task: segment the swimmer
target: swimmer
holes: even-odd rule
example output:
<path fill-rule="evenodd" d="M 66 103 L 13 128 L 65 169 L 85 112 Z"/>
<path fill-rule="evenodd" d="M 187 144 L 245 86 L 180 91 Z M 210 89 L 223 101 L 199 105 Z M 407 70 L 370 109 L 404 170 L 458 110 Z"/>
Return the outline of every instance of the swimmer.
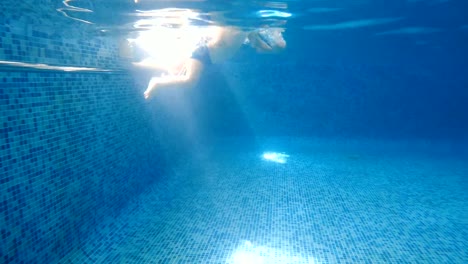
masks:
<path fill-rule="evenodd" d="M 276 52 L 285 48 L 286 44 L 282 34 L 285 31 L 281 28 L 270 28 L 266 27 L 248 32 L 232 26 L 216 27 L 217 35 L 205 44 L 198 46 L 189 58 L 182 62 L 177 69 L 175 74 L 159 77 L 153 77 L 150 81 L 147 88 L 144 93 L 145 99 L 149 99 L 156 89 L 173 88 L 193 88 L 198 82 L 202 72 L 206 66 L 221 63 L 233 57 L 243 44 L 247 43 L 258 52 L 269 53 Z M 159 66 L 151 65 L 145 65 L 141 63 L 133 63 L 137 66 L 156 69 Z"/>

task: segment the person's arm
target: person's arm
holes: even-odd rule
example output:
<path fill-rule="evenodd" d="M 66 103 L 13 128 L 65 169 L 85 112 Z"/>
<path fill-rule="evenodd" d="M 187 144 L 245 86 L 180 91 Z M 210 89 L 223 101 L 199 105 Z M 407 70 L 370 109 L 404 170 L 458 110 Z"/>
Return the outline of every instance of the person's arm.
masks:
<path fill-rule="evenodd" d="M 153 77 L 150 81 L 146 90 L 144 93 L 145 98 L 148 99 L 155 90 L 156 89 L 160 89 L 171 88 L 169 89 L 178 88 L 191 88 L 195 86 L 198 82 L 200 78 L 201 73 L 204 67 L 202 63 L 197 60 L 193 59 L 188 59 L 183 69 L 181 74 L 175 75 L 171 75 L 160 77 Z"/>

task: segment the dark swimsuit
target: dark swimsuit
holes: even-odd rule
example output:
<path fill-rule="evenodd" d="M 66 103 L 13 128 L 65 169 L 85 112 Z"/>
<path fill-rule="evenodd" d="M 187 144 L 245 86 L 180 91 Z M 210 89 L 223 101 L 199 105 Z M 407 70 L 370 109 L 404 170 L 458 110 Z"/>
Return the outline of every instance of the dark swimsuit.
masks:
<path fill-rule="evenodd" d="M 201 62 L 202 64 L 207 65 L 211 65 L 212 63 L 210 56 L 208 47 L 205 45 L 200 45 L 199 47 L 194 50 L 191 56 L 192 59 L 195 59 Z"/>

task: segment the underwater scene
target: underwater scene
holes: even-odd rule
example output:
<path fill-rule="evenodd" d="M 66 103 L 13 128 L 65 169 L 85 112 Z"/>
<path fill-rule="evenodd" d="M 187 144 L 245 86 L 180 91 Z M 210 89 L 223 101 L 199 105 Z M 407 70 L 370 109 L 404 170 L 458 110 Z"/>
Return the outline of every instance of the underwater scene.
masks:
<path fill-rule="evenodd" d="M 280 1 L 168 0 L 2 0 L 0 22 L 0 263 L 95 263 L 150 264 L 154 263 L 273 264 L 384 263 L 468 263 L 468 15 L 467 0 L 284 0 Z"/>

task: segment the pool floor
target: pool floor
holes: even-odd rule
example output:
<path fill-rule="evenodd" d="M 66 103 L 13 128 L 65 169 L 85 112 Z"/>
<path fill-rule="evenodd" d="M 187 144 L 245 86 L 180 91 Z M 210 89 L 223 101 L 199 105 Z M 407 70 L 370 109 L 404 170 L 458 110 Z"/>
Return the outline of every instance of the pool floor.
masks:
<path fill-rule="evenodd" d="M 131 202 L 117 219 L 110 219 L 101 225 L 82 248 L 63 259 L 60 263 L 230 263 L 234 264 L 285 263 L 468 263 L 468 193 L 468 164 L 465 159 L 452 157 L 443 151 L 413 151 L 409 146 L 397 146 L 393 143 L 373 144 L 321 143 L 290 139 L 288 142 L 264 144 L 264 151 L 278 151 L 290 155 L 281 163 L 263 159 L 261 151 L 243 150 L 236 144 L 227 144 L 187 159 L 183 164 L 175 165 L 171 174 L 160 178 L 150 189 Z"/>

